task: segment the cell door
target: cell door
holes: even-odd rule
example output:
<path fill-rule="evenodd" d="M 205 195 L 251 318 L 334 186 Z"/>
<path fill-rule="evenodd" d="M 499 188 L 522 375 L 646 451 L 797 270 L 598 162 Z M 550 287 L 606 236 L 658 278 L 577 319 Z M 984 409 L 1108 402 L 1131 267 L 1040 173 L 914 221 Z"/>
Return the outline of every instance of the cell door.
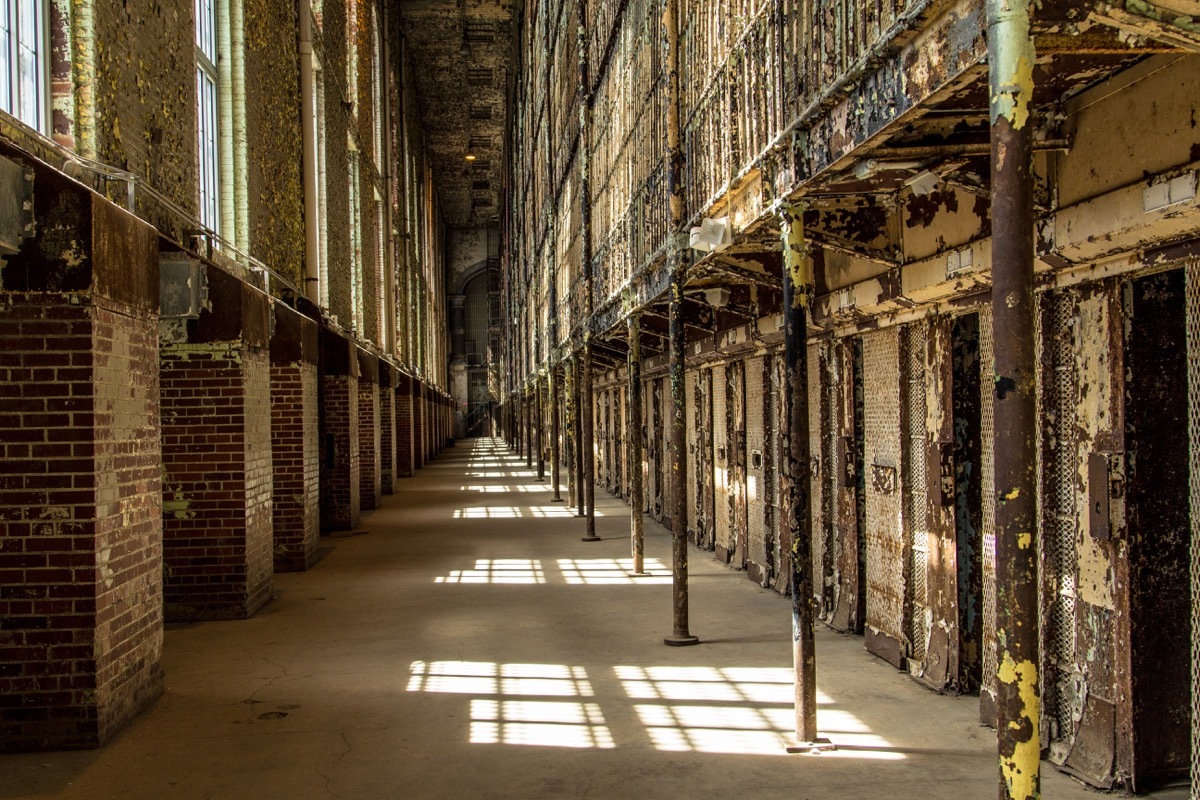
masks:
<path fill-rule="evenodd" d="M 698 546 L 712 551 L 715 541 L 714 514 L 715 510 L 714 471 L 715 466 L 713 406 L 713 373 L 711 368 L 704 368 L 697 383 L 698 407 L 700 409 L 701 427 L 698 444 L 704 466 L 702 472 L 698 513 L 698 518 L 703 520 L 698 526 Z"/>
<path fill-rule="evenodd" d="M 625 390 L 622 386 L 614 390 L 614 433 L 613 437 L 614 467 L 614 482 L 616 494 L 621 497 L 628 497 L 627 472 L 627 454 L 625 446 L 626 434 L 628 427 L 627 412 L 625 400 Z"/>
<path fill-rule="evenodd" d="M 982 499 L 981 458 L 982 448 L 979 315 L 971 314 L 955 318 L 951 331 L 952 349 L 952 382 L 954 504 L 956 568 L 956 587 L 958 636 L 956 644 L 958 668 L 955 682 L 957 691 L 967 693 L 977 691 L 981 678 L 982 626 Z"/>
<path fill-rule="evenodd" d="M 865 545 L 866 516 L 865 457 L 865 390 L 863 380 L 863 347 L 861 338 L 839 340 L 834 346 L 833 370 L 836 383 L 832 398 L 832 423 L 837 430 L 836 455 L 837 468 L 836 512 L 837 520 L 830 539 L 828 560 L 834 571 L 832 583 L 834 592 L 830 625 L 837 631 L 862 634 L 866 611 L 866 568 Z"/>
<path fill-rule="evenodd" d="M 653 492 L 652 513 L 655 519 L 662 521 L 665 502 L 665 472 L 664 468 L 665 460 L 662 445 L 665 420 L 663 410 L 663 379 L 655 379 L 650 382 L 651 388 L 651 400 L 650 404 L 653 422 L 649 437 L 648 450 L 651 456 L 651 469 L 653 473 Z"/>
<path fill-rule="evenodd" d="M 742 569 L 746 567 L 748 544 L 748 530 L 746 484 L 747 459 L 746 418 L 745 362 L 737 361 L 726 366 L 726 390 L 727 444 L 729 479 L 728 508 L 733 549 L 728 555 L 729 562 Z"/>
<path fill-rule="evenodd" d="M 1125 425 L 1131 668 L 1135 790 L 1144 790 L 1187 775 L 1190 764 L 1190 711 L 1189 707 L 1191 627 L 1186 610 L 1191 607 L 1190 578 L 1189 456 L 1187 438 L 1182 435 L 1188 424 L 1187 360 L 1183 270 L 1176 269 L 1132 281 L 1126 296 L 1128 320 L 1125 353 Z M 1102 501 L 1101 489 L 1091 488 L 1090 506 Z"/>

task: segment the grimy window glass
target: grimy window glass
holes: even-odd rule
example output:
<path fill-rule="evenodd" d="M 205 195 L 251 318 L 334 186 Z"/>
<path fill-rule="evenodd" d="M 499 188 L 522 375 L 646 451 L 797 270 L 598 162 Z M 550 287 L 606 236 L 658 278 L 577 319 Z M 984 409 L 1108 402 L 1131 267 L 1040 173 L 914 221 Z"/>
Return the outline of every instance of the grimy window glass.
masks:
<path fill-rule="evenodd" d="M 218 93 L 216 15 L 216 0 L 195 0 L 196 30 L 197 86 L 200 217 L 202 224 L 220 234 L 218 138 Z"/>
<path fill-rule="evenodd" d="M 47 78 L 46 11 L 45 0 L 0 0 L 0 37 L 4 45 L 0 50 L 0 108 L 16 117 L 29 126 L 43 133 L 48 132 L 46 97 Z"/>

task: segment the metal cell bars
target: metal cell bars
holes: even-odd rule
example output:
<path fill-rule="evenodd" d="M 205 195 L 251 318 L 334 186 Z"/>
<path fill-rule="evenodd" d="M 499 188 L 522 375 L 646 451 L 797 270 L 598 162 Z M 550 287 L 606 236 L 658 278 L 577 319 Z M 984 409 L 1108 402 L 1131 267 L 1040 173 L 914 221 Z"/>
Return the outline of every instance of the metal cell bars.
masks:
<path fill-rule="evenodd" d="M 909 588 L 906 607 L 907 633 L 911 643 L 911 657 L 918 662 L 925 657 L 929 629 L 927 584 L 928 536 L 928 498 L 926 470 L 927 401 L 926 394 L 926 373 L 927 325 L 922 321 L 905 326 L 901 333 L 902 381 L 902 404 L 904 445 L 902 487 L 904 494 L 903 516 L 908 557 Z"/>
<path fill-rule="evenodd" d="M 996 639 L 996 584 L 995 483 L 994 455 L 995 443 L 994 404 L 993 400 L 994 364 L 992 313 L 990 306 L 985 305 L 979 310 L 981 388 L 983 396 L 981 400 L 981 493 L 983 498 L 981 519 L 983 600 L 982 653 L 981 688 L 995 693 L 997 672 Z"/>
<path fill-rule="evenodd" d="M 804 89 L 800 104 L 802 108 L 815 99 L 820 90 L 833 84 L 838 76 L 845 74 L 874 48 L 885 43 L 881 41 L 897 18 L 908 7 L 917 4 L 918 0 L 879 0 L 875 2 L 862 2 L 858 0 L 797 0 L 798 11 L 808 27 L 800 41 L 808 43 L 801 51 L 807 56 L 803 64 L 804 81 L 800 84 Z"/>
<path fill-rule="evenodd" d="M 1052 743 L 1070 735 L 1076 666 L 1075 629 L 1076 625 L 1077 501 L 1076 484 L 1079 458 L 1077 439 L 1078 370 L 1075 353 L 1077 318 L 1076 298 L 1071 292 L 1063 291 L 1044 296 L 1042 318 L 1042 399 L 1043 462 L 1041 495 L 1044 501 L 1041 562 L 1043 594 L 1041 616 L 1045 685 L 1043 709 L 1046 741 Z"/>
<path fill-rule="evenodd" d="M 728 188 L 731 181 L 758 158 L 784 127 L 779 17 L 781 0 L 752 1 L 748 0 L 690 0 L 682 17 L 685 22 L 681 35 L 681 111 L 687 179 L 687 218 L 706 211 Z"/>
<path fill-rule="evenodd" d="M 659 0 L 631 0 L 613 32 L 612 54 L 596 81 L 593 105 L 591 205 L 595 263 L 603 263 L 606 269 L 596 277 L 595 295 L 600 304 L 614 297 L 668 240 L 669 223 L 663 162 L 665 154 L 666 87 L 661 54 Z"/>
<path fill-rule="evenodd" d="M 1200 260 L 1190 260 L 1185 267 L 1186 325 L 1187 341 L 1190 528 L 1191 556 L 1190 575 L 1192 607 L 1191 637 L 1192 655 L 1191 715 L 1192 727 L 1191 758 L 1191 800 L 1200 800 Z"/>

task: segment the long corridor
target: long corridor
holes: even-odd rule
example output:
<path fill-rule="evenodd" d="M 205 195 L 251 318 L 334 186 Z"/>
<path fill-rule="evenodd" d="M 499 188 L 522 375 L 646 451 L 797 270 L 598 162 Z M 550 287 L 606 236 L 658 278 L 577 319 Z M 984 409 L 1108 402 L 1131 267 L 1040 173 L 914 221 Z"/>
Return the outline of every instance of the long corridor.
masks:
<path fill-rule="evenodd" d="M 697 648 L 668 648 L 660 642 L 670 626 L 669 534 L 647 521 L 647 578 L 628 577 L 628 507 L 607 495 L 597 499 L 599 543 L 580 542 L 582 523 L 499 440 L 460 442 L 400 488 L 354 532 L 324 539 L 324 559 L 307 573 L 277 575 L 272 602 L 251 620 L 168 626 L 164 648 L 167 690 L 158 702 L 101 751 L 14 755 L 4 759 L 0 797 L 214 800 L 288 798 L 642 798 L 707 797 L 872 798 L 876 797 L 985 798 L 996 796 L 995 733 L 976 722 L 977 699 L 935 696 L 864 651 L 861 639 L 818 630 L 821 729 L 839 749 L 819 756 L 788 756 L 783 749 L 792 714 L 788 602 L 692 549 L 692 629 L 703 641 Z M 1095 796 L 1070 779 L 1047 768 L 1044 796 L 1055 800 Z"/>

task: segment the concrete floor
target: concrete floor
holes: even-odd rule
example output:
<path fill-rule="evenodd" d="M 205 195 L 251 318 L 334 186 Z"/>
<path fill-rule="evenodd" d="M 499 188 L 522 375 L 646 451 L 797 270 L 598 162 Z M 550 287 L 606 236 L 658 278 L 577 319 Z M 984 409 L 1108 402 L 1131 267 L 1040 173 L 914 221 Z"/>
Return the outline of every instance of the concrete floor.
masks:
<path fill-rule="evenodd" d="M 329 553 L 308 573 L 278 575 L 274 600 L 251 620 L 169 626 L 165 642 L 166 693 L 101 751 L 0 756 L 0 797 L 156 800 L 310 798 L 566 798 L 787 797 L 791 800 L 878 797 L 995 798 L 994 734 L 977 723 L 976 698 L 938 697 L 864 651 L 861 639 L 818 629 L 821 728 L 841 749 L 820 756 L 788 756 L 782 751 L 791 716 L 789 603 L 693 549 L 691 553 L 691 630 L 704 640 L 700 647 L 666 648 L 660 641 L 670 630 L 669 533 L 647 522 L 648 578 L 627 578 L 628 508 L 601 491 L 597 504 L 600 543 L 581 543 L 582 524 L 500 444 L 482 439 L 461 443 L 407 481 L 352 533 L 324 540 Z M 1097 795 L 1047 767 L 1043 796 L 1059 800 Z M 1183 790 L 1156 796 L 1185 798 Z"/>

